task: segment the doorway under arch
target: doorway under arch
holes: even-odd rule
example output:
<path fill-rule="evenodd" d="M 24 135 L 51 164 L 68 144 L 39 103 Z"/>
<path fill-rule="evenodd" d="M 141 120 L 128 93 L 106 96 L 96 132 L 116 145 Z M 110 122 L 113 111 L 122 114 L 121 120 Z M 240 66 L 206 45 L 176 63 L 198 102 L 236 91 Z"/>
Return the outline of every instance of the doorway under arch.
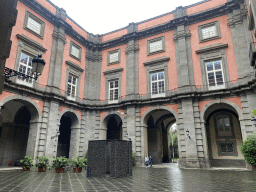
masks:
<path fill-rule="evenodd" d="M 108 120 L 107 123 L 107 140 L 114 140 L 112 139 L 121 140 L 122 138 L 122 121 L 120 117 L 116 115 L 111 115 Z"/>
<path fill-rule="evenodd" d="M 170 150 L 169 134 L 169 130 L 171 126 L 176 120 L 174 115 L 170 111 L 163 109 L 157 109 L 150 111 L 145 117 L 144 121 L 146 125 L 147 129 L 146 130 L 146 136 L 145 149 L 148 149 L 145 151 L 145 155 L 151 156 L 153 159 L 154 164 L 166 163 L 170 162 L 171 157 Z"/>

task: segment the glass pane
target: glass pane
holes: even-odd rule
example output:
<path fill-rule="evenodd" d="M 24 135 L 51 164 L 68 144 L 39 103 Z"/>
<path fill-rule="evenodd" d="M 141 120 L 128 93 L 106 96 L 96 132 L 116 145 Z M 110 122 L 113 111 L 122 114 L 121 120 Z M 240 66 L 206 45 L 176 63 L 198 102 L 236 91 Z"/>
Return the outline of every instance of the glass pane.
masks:
<path fill-rule="evenodd" d="M 159 84 L 159 93 L 164 93 L 164 81 L 160 81 Z"/>
<path fill-rule="evenodd" d="M 207 71 L 212 71 L 213 69 L 213 63 L 211 61 L 210 63 L 206 63 Z"/>
<path fill-rule="evenodd" d="M 152 81 L 156 81 L 157 79 L 157 73 L 155 73 L 151 75 L 152 77 Z"/>
<path fill-rule="evenodd" d="M 220 61 L 216 61 L 214 62 L 215 70 L 217 70 L 221 69 L 221 62 Z"/>
<path fill-rule="evenodd" d="M 67 93 L 68 96 L 70 96 L 71 90 L 71 86 L 72 85 L 68 84 Z"/>
<path fill-rule="evenodd" d="M 20 63 L 27 64 L 28 56 L 22 53 L 21 52 L 21 56 Z"/>
<path fill-rule="evenodd" d="M 155 83 L 152 83 L 152 94 L 158 94 L 157 87 L 157 82 L 153 82 Z"/>
<path fill-rule="evenodd" d="M 77 78 L 73 77 L 73 83 L 72 81 L 73 85 L 76 85 L 76 79 Z"/>
<path fill-rule="evenodd" d="M 72 76 L 69 74 L 68 82 L 71 83 L 72 81 Z"/>
<path fill-rule="evenodd" d="M 233 153 L 234 151 L 234 147 L 232 143 L 228 143 L 230 144 L 227 144 L 227 152 L 229 152 Z"/>
<path fill-rule="evenodd" d="M 158 75 L 158 80 L 164 79 L 164 72 L 159 72 Z"/>
<path fill-rule="evenodd" d="M 115 91 L 114 100 L 118 100 L 118 89 L 115 89 Z"/>
<path fill-rule="evenodd" d="M 115 88 L 118 87 L 118 81 L 115 81 Z"/>
<path fill-rule="evenodd" d="M 216 75 L 217 85 L 223 85 L 223 80 L 222 71 L 218 71 L 217 73 L 216 71 Z"/>
<path fill-rule="evenodd" d="M 110 90 L 110 99 L 112 102 L 113 98 L 113 90 Z"/>
<path fill-rule="evenodd" d="M 110 88 L 113 88 L 113 81 L 110 81 Z"/>
<path fill-rule="evenodd" d="M 208 73 L 208 76 L 209 86 L 215 86 L 215 84 L 214 73 Z"/>
<path fill-rule="evenodd" d="M 72 86 L 72 91 L 71 96 L 74 97 L 75 97 L 75 86 Z"/>

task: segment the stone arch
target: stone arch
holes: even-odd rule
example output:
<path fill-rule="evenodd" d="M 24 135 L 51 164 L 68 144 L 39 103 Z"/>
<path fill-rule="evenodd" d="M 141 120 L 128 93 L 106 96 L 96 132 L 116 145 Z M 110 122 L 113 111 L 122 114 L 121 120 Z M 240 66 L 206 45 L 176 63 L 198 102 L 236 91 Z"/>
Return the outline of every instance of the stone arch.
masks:
<path fill-rule="evenodd" d="M 29 116 L 28 130 L 26 139 L 23 141 L 24 147 L 21 151 L 21 154 L 26 153 L 24 154 L 31 157 L 35 160 L 37 155 L 39 139 L 39 131 L 42 117 L 42 113 L 37 103 L 30 98 L 24 96 L 18 95 L 14 95 L 7 97 L 0 101 L 2 121 L 3 128 L 1 129 L 5 132 L 2 136 L 9 131 L 14 132 L 21 129 L 16 126 L 21 126 L 21 124 L 17 125 L 14 121 L 17 113 L 22 107 L 26 108 L 28 112 L 27 116 Z M 2 153 L 3 155 L 1 158 L 0 163 L 4 165 L 5 159 L 11 159 L 5 155 L 7 153 L 4 151 L 13 151 L 14 157 L 18 156 L 12 160 L 16 161 L 19 155 L 14 151 L 10 148 L 15 148 L 15 137 L 8 140 L 9 144 L 0 141 L 1 145 L 6 146 L 10 146 L 6 148 L 0 147 L 1 149 L 0 153 Z"/>
<path fill-rule="evenodd" d="M 79 141 L 80 135 L 80 129 L 81 131 L 80 122 L 80 118 L 78 114 L 75 110 L 69 109 L 64 109 L 60 114 L 60 122 L 62 117 L 67 116 L 69 117 L 71 121 L 70 130 L 70 139 L 68 155 L 69 153 L 69 159 L 75 158 L 78 154 L 79 149 L 79 145 L 80 139 Z"/>
<path fill-rule="evenodd" d="M 156 106 L 154 107 L 153 107 L 149 109 L 142 115 L 141 120 L 141 124 L 142 126 L 146 126 L 145 120 L 148 115 L 152 112 L 156 110 L 166 110 L 173 114 L 176 120 L 178 119 L 178 114 L 171 108 L 164 106 Z"/>
<path fill-rule="evenodd" d="M 100 140 L 105 140 L 107 137 L 107 126 L 108 120 L 112 117 L 116 115 L 117 116 L 120 118 L 122 123 L 124 123 L 124 119 L 125 120 L 121 113 L 117 111 L 112 111 L 110 112 L 109 112 L 103 116 L 100 122 Z M 123 133 L 122 135 L 124 135 Z"/>

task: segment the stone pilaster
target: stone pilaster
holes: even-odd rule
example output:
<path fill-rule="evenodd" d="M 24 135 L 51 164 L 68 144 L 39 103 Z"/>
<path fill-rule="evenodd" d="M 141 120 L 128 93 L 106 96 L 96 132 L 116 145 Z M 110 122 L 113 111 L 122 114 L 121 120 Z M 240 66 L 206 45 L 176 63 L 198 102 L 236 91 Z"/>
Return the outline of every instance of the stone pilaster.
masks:
<path fill-rule="evenodd" d="M 62 26 L 59 21 L 59 24 L 56 24 L 54 28 L 53 35 L 52 34 L 53 38 L 52 46 L 49 72 L 48 81 L 47 91 L 50 92 L 57 94 L 60 94 L 60 88 L 62 69 L 63 61 L 64 47 L 66 42 L 65 35 L 65 30 L 63 26 Z M 60 21 L 63 20 L 65 20 L 66 16 L 66 14 L 65 10 L 57 8 L 57 10 L 56 14 Z"/>
<path fill-rule="evenodd" d="M 232 11 L 234 12 L 228 14 L 229 19 L 228 20 L 228 26 L 230 27 L 233 45 L 235 56 L 237 69 L 239 77 L 239 84 L 243 84 L 247 81 L 248 81 L 245 77 L 249 75 L 253 70 L 251 66 L 250 67 L 249 52 L 250 43 L 253 42 L 251 34 L 251 31 L 248 30 L 248 22 L 246 12 L 244 5 L 241 4 L 241 5 L 240 9 L 236 9 Z"/>
<path fill-rule="evenodd" d="M 132 150 L 135 151 L 136 149 L 136 137 L 137 139 L 136 134 L 136 107 L 134 106 L 128 106 L 126 110 L 126 118 L 128 137 L 131 139 L 132 143 Z"/>
<path fill-rule="evenodd" d="M 139 50 L 138 41 L 134 39 L 132 40 L 131 40 L 127 43 L 126 52 L 126 95 L 128 96 L 128 100 L 131 95 L 137 95 L 138 93 L 138 52 Z M 127 29 L 129 34 L 130 33 L 137 31 L 137 24 L 132 23 L 130 23 Z"/>
<path fill-rule="evenodd" d="M 178 82 L 179 89 L 178 91 L 182 92 L 191 91 L 191 85 L 194 85 L 194 78 L 192 61 L 190 37 L 191 35 L 189 31 L 187 26 L 183 25 L 177 26 L 177 30 L 176 28 L 173 40 L 175 41 L 176 59 L 177 66 Z"/>

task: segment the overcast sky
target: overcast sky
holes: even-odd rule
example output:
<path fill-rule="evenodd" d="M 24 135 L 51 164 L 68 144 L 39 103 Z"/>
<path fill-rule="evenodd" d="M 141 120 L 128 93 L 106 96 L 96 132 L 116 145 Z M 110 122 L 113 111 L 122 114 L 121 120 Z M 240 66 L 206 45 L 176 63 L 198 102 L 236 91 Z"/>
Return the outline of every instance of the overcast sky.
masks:
<path fill-rule="evenodd" d="M 176 7 L 189 5 L 202 1 L 200 0 L 155 0 L 157 1 L 149 0 L 128 0 L 124 1 L 120 0 L 49 0 L 57 6 L 64 9 L 71 18 L 82 27 L 87 31 L 94 34 L 103 34 L 125 27 L 132 22 L 138 22 L 146 20 L 150 18 L 164 14 L 173 11 Z"/>

